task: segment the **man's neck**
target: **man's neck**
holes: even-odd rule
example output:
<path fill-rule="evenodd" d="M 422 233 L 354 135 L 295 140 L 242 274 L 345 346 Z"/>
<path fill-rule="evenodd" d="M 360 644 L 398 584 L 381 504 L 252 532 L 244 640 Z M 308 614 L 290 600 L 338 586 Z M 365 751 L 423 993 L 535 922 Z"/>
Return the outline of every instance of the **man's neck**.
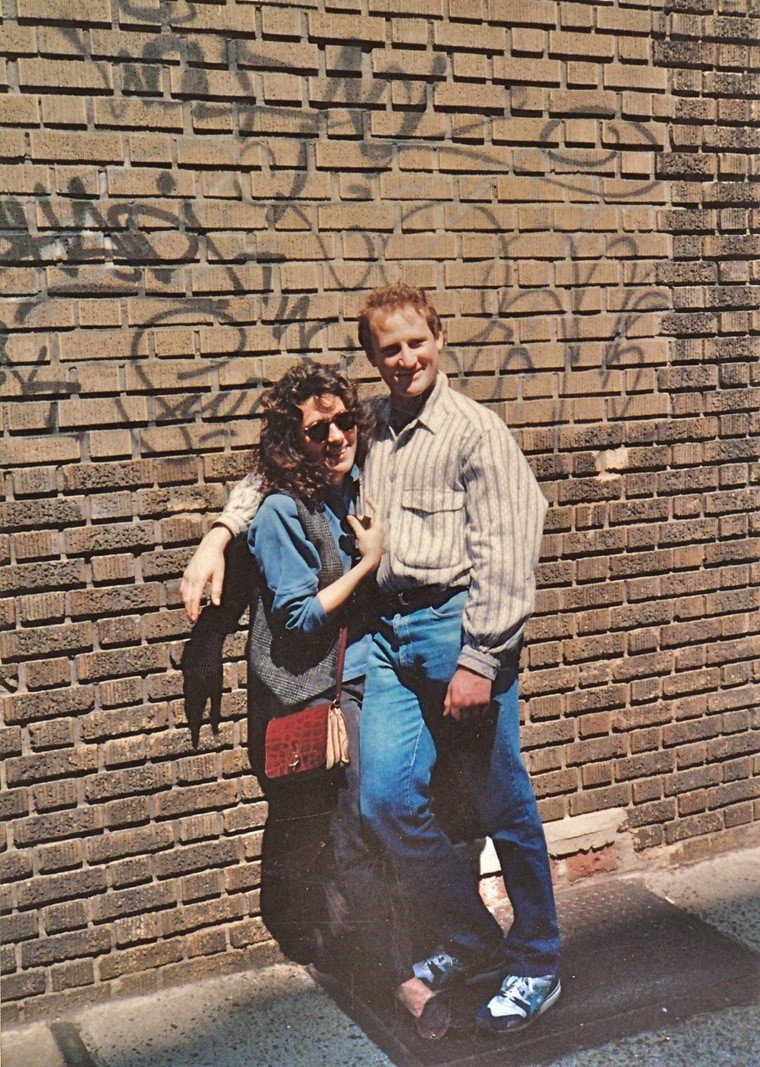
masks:
<path fill-rule="evenodd" d="M 391 423 L 394 429 L 398 432 L 417 418 L 434 390 L 435 384 L 423 394 L 418 397 L 399 399 L 391 394 Z"/>

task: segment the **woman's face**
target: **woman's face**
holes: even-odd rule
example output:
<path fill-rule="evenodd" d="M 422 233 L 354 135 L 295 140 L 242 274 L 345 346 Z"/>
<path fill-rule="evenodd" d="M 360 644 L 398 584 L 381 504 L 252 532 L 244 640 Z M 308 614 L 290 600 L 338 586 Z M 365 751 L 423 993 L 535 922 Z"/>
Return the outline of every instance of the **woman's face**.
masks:
<path fill-rule="evenodd" d="M 354 413 L 348 413 L 345 404 L 339 397 L 332 394 L 323 394 L 309 399 L 299 406 L 302 414 L 300 436 L 303 449 L 312 460 L 322 465 L 331 484 L 339 486 L 354 464 L 356 455 L 358 434 Z"/>

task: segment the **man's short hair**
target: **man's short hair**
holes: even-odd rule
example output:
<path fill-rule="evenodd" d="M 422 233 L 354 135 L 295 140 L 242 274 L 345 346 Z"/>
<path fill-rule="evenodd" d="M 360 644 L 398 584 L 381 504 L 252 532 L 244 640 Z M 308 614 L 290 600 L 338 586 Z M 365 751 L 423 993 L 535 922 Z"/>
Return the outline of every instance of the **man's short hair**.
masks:
<path fill-rule="evenodd" d="M 437 336 L 443 329 L 440 317 L 423 288 L 411 286 L 403 282 L 393 284 L 375 289 L 369 294 L 360 310 L 358 318 L 358 331 L 360 344 L 368 356 L 372 357 L 373 353 L 370 320 L 372 313 L 378 310 L 392 311 L 404 306 L 412 306 L 423 315 L 433 335 Z"/>

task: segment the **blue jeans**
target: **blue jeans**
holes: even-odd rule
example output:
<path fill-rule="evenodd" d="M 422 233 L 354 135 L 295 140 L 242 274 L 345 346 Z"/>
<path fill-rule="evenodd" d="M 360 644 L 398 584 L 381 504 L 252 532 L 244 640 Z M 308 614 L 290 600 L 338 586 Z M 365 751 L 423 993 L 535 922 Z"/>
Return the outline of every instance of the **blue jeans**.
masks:
<path fill-rule="evenodd" d="M 462 614 L 468 593 L 460 590 L 438 607 L 423 607 L 382 618 L 370 652 L 362 714 L 361 747 L 361 815 L 389 855 L 413 928 L 429 954 L 442 946 L 472 968 L 502 955 L 509 973 L 536 976 L 557 972 L 559 937 L 546 841 L 531 784 L 520 754 L 517 666 L 502 670 L 494 683 L 492 716 L 473 724 L 462 724 L 442 715 L 443 701 L 462 646 Z M 441 827 L 430 805 L 430 777 L 441 746 L 446 746 L 457 767 L 457 788 L 478 814 L 483 831 L 493 839 L 515 919 L 506 936 L 481 899 L 475 880 Z"/>

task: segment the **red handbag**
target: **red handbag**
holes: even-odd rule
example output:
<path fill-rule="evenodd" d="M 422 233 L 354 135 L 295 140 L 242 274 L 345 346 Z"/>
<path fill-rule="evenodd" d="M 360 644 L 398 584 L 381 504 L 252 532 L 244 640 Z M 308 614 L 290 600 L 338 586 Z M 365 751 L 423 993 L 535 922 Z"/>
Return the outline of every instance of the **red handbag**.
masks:
<path fill-rule="evenodd" d="M 345 727 L 340 709 L 340 700 L 346 640 L 346 629 L 342 628 L 340 636 L 335 698 L 296 712 L 271 719 L 267 725 L 265 739 L 265 775 L 271 780 L 322 768 L 329 769 L 333 766 L 348 762 L 347 750 L 342 758 L 331 743 L 328 753 L 328 732 L 334 738 L 336 729 L 335 718 L 340 716 L 342 733 L 345 737 Z"/>

